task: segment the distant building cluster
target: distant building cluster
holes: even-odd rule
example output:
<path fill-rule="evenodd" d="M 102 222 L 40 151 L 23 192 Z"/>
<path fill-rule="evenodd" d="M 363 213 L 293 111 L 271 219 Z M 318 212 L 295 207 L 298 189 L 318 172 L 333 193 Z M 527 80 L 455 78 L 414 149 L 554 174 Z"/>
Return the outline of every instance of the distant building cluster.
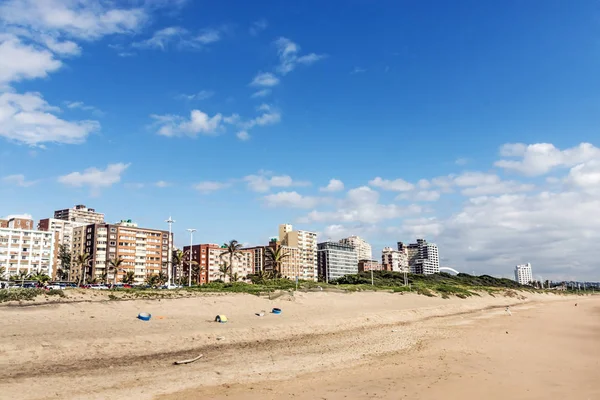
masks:
<path fill-rule="evenodd" d="M 170 277 L 178 273 L 172 261 L 174 248 L 173 234 L 166 230 L 140 227 L 129 219 L 112 224 L 104 222 L 104 215 L 82 204 L 70 208 L 54 211 L 54 217 L 40 220 L 35 230 L 33 220 L 20 217 L 0 220 L 0 264 L 9 276 L 39 272 L 49 275 L 55 280 L 61 268 L 61 251 L 69 253 L 74 260 L 78 255 L 89 254 L 89 259 L 82 272 L 87 280 L 119 281 L 128 273 L 133 273 L 136 283 L 143 283 L 149 276 L 165 273 Z M 272 237 L 266 245 L 241 248 L 227 267 L 227 274 L 223 269 L 223 264 L 229 264 L 227 257 L 227 248 L 213 243 L 195 244 L 182 247 L 181 267 L 189 272 L 191 266 L 196 272 L 195 282 L 201 285 L 219 280 L 227 281 L 235 277 L 244 280 L 250 275 L 260 273 L 274 273 L 285 278 L 328 282 L 350 274 L 367 271 L 382 270 L 423 274 L 439 273 L 439 258 L 437 246 L 421 238 L 412 244 L 397 243 L 397 250 L 387 246 L 381 251 L 381 261 L 373 259 L 372 246 L 362 238 L 354 235 L 337 241 L 318 242 L 317 233 L 303 230 L 295 230 L 291 224 L 280 224 L 277 237 Z M 111 268 L 111 260 L 122 260 L 119 268 Z M 276 252 L 283 255 L 275 264 L 271 257 Z"/>

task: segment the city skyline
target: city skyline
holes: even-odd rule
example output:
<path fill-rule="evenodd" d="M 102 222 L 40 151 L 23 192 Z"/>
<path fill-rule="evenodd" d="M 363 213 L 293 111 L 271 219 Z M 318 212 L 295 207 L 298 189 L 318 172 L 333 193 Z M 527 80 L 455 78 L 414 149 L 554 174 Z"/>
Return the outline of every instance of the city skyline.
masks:
<path fill-rule="evenodd" d="M 32 0 L 7 0 L 0 4 L 0 60 L 11 60 L 0 67 L 0 215 L 29 213 L 37 220 L 52 217 L 52 210 L 79 204 L 92 205 L 110 221 L 132 219 L 141 226 L 167 230 L 164 220 L 172 215 L 176 246 L 187 245 L 187 228 L 194 228 L 197 244 L 236 239 L 248 245 L 263 245 L 282 222 L 319 234 L 320 242 L 355 235 L 368 239 L 375 256 L 398 241 L 423 237 L 440 246 L 440 264 L 470 273 L 511 276 L 513 266 L 530 262 L 538 275 L 557 280 L 598 279 L 600 252 L 596 245 L 600 236 L 600 145 L 598 138 L 597 19 L 598 3 L 586 0 L 574 4 L 498 3 L 389 3 L 344 2 L 345 15 L 339 16 L 340 2 L 265 2 L 260 5 L 153 0 L 138 0 L 127 3 L 48 0 L 41 6 Z"/>

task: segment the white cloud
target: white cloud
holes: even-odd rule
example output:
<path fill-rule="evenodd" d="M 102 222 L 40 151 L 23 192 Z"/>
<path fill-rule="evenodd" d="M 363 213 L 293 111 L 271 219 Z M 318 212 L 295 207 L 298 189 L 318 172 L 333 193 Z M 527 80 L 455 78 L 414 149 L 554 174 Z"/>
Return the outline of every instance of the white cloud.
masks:
<path fill-rule="evenodd" d="M 204 90 L 198 91 L 200 92 L 189 94 L 180 94 L 176 96 L 178 99 L 189 100 L 189 101 L 196 100 L 205 100 L 210 98 L 214 95 L 214 91 Z"/>
<path fill-rule="evenodd" d="M 358 222 L 368 224 L 376 224 L 382 221 L 396 219 L 405 216 L 418 214 L 422 212 L 422 208 L 417 205 L 401 206 L 394 204 L 379 204 L 379 193 L 366 186 L 349 190 L 345 199 L 339 202 L 336 206 L 336 210 L 330 211 L 322 211 L 312 210 L 304 219 L 310 222 L 325 222 L 348 223 Z"/>
<path fill-rule="evenodd" d="M 81 54 L 81 49 L 77 43 L 68 40 L 60 41 L 53 37 L 48 35 L 44 35 L 41 39 L 47 48 L 57 54 L 65 56 L 73 56 Z"/>
<path fill-rule="evenodd" d="M 70 0 L 46 0 L 42 1 L 30 0 L 6 0 L 0 6 L 0 19 L 7 24 L 22 27 L 40 32 L 49 32 L 67 35 L 71 37 L 87 40 L 97 39 L 103 36 L 118 33 L 132 33 L 137 31 L 146 21 L 148 17 L 146 11 L 142 8 L 116 8 L 113 2 L 105 1 Z"/>
<path fill-rule="evenodd" d="M 80 109 L 85 111 L 89 111 L 98 116 L 101 116 L 105 114 L 101 111 L 101 110 L 96 107 L 84 104 L 83 102 L 79 101 L 73 102 L 69 101 L 65 102 L 67 108 L 72 109 Z"/>
<path fill-rule="evenodd" d="M 529 195 L 523 194 L 515 195 L 487 196 L 472 199 L 465 204 L 464 208 L 447 219 L 436 222 L 443 226 L 435 239 L 440 247 L 440 255 L 447 263 L 462 271 L 474 271 L 478 274 L 486 273 L 496 275 L 511 274 L 515 264 L 531 261 L 535 275 L 540 274 L 546 278 L 561 279 L 576 279 L 595 278 L 597 274 L 597 261 L 600 257 L 600 248 L 596 245 L 600 239 L 600 214 L 596 212 L 600 206 L 600 198 L 580 192 L 570 191 L 561 193 L 543 192 Z M 418 223 L 411 229 L 419 229 Z"/>
<path fill-rule="evenodd" d="M 465 196 L 476 196 L 524 192 L 533 190 L 535 186 L 531 184 L 527 184 L 515 181 L 503 181 L 498 175 L 494 174 L 476 171 L 468 171 L 458 175 L 451 175 L 439 177 L 432 179 L 432 184 L 438 187 L 445 192 L 450 192 L 455 187 L 461 188 L 461 194 Z"/>
<path fill-rule="evenodd" d="M 494 183 L 483 184 L 467 188 L 461 190 L 462 195 L 471 197 L 487 195 L 506 194 L 531 191 L 536 187 L 531 184 L 525 184 L 513 181 L 499 181 Z"/>
<path fill-rule="evenodd" d="M 6 176 L 2 178 L 2 182 L 6 183 L 10 185 L 15 185 L 21 187 L 28 187 L 36 184 L 38 182 L 36 181 L 27 181 L 24 174 L 15 174 L 13 175 Z"/>
<path fill-rule="evenodd" d="M 97 131 L 100 127 L 99 122 L 90 120 L 74 121 L 67 121 L 59 118 L 53 114 L 61 111 L 57 108 L 51 106 L 37 93 L 32 92 L 23 94 L 7 92 L 0 94 L 0 135 L 10 140 L 30 145 L 40 145 L 47 142 L 74 144 L 82 143 L 90 133 Z"/>
<path fill-rule="evenodd" d="M 600 159 L 595 159 L 585 163 L 579 164 L 570 169 L 570 171 L 566 179 L 566 182 L 574 186 L 588 191 L 593 190 L 600 192 Z"/>
<path fill-rule="evenodd" d="M 259 19 L 261 20 L 254 21 L 249 29 L 250 34 L 254 36 L 258 35 L 260 32 L 265 30 L 268 26 L 268 22 L 264 19 Z"/>
<path fill-rule="evenodd" d="M 221 39 L 221 35 L 219 31 L 214 29 L 204 29 L 199 35 L 194 38 L 194 41 L 205 45 L 219 41 Z"/>
<path fill-rule="evenodd" d="M 256 192 L 267 192 L 273 187 L 281 187 L 304 186 L 309 186 L 311 182 L 301 181 L 294 181 L 289 175 L 271 175 L 267 173 L 260 173 L 257 175 L 249 175 L 244 177 L 243 179 L 247 184 L 249 189 Z"/>
<path fill-rule="evenodd" d="M 250 136 L 248 132 L 246 131 L 239 131 L 236 135 L 238 139 L 243 140 L 241 141 L 246 141 L 250 139 Z"/>
<path fill-rule="evenodd" d="M 85 169 L 83 172 L 73 172 L 58 178 L 58 182 L 69 186 L 78 187 L 89 186 L 92 190 L 92 194 L 98 194 L 100 188 L 109 187 L 121 181 L 121 176 L 126 169 L 130 166 L 130 164 L 120 163 L 116 163 L 114 164 L 110 164 L 103 170 L 93 167 Z"/>
<path fill-rule="evenodd" d="M 306 209 L 314 207 L 325 200 L 317 197 L 305 196 L 301 195 L 295 191 L 283 191 L 277 193 L 268 195 L 264 197 L 265 203 L 268 207 L 280 207 L 299 208 Z"/>
<path fill-rule="evenodd" d="M 354 74 L 365 73 L 367 70 L 363 68 L 357 67 L 356 67 L 349 73 L 352 75 Z"/>
<path fill-rule="evenodd" d="M 431 187 L 431 183 L 428 180 L 424 179 L 420 179 L 417 183 L 418 187 L 422 189 L 427 189 Z"/>
<path fill-rule="evenodd" d="M 270 89 L 263 89 L 255 92 L 250 96 L 253 98 L 260 98 L 268 96 L 273 91 Z"/>
<path fill-rule="evenodd" d="M 154 183 L 155 186 L 161 188 L 165 188 L 171 186 L 171 183 L 170 183 L 166 181 L 161 180 Z"/>
<path fill-rule="evenodd" d="M 440 198 L 440 194 L 438 191 L 434 191 L 422 190 L 422 191 L 407 193 L 400 194 L 396 199 L 404 199 L 413 201 L 424 202 L 431 202 L 436 201 Z"/>
<path fill-rule="evenodd" d="M 335 192 L 342 191 L 344 188 L 344 184 L 341 180 L 335 179 L 331 179 L 326 187 L 321 187 L 319 190 L 323 192 Z"/>
<path fill-rule="evenodd" d="M 521 160 L 509 160 L 505 159 L 497 161 L 494 165 L 509 171 L 516 172 L 528 176 L 537 176 L 545 174 L 558 167 L 572 167 L 578 164 L 594 159 L 600 158 L 600 149 L 589 143 L 582 143 L 577 146 L 563 150 L 558 149 L 553 144 L 545 143 L 539 143 L 530 145 L 518 144 L 507 144 L 502 147 L 500 151 L 501 156 L 508 157 L 517 157 Z"/>
<path fill-rule="evenodd" d="M 20 81 L 24 79 L 44 78 L 48 76 L 48 73 L 56 71 L 62 66 L 62 62 L 56 59 L 50 51 L 37 48 L 31 45 L 26 45 L 22 43 L 20 39 L 13 35 L 7 34 L 0 34 L 0 88 L 7 85 L 12 82 Z"/>
<path fill-rule="evenodd" d="M 14 218 L 17 219 L 33 219 L 32 215 L 30 214 L 13 214 L 0 218 L 0 219 L 9 220 Z"/>
<path fill-rule="evenodd" d="M 278 85 L 280 81 L 278 77 L 273 74 L 269 72 L 264 72 L 266 73 L 259 72 L 254 78 L 250 84 L 251 86 L 255 86 L 272 87 Z"/>
<path fill-rule="evenodd" d="M 207 181 L 203 181 L 193 185 L 194 189 L 204 194 L 208 194 L 213 192 L 227 188 L 231 186 L 231 184 L 226 182 Z"/>
<path fill-rule="evenodd" d="M 264 126 L 276 124 L 281 121 L 281 115 L 279 111 L 269 108 L 268 110 L 264 110 L 265 112 L 251 120 L 245 122 L 241 122 L 240 125 L 243 129 L 247 130 L 252 128 L 256 126 Z"/>
<path fill-rule="evenodd" d="M 381 177 L 377 177 L 369 182 L 369 185 L 380 188 L 384 190 L 393 191 L 409 191 L 414 189 L 414 185 L 401 179 L 391 180 L 382 179 Z"/>
<path fill-rule="evenodd" d="M 313 53 L 307 55 L 299 56 L 300 47 L 295 43 L 289 39 L 284 37 L 280 37 L 274 42 L 278 52 L 280 63 L 277 68 L 277 72 L 284 75 L 294 70 L 298 64 L 310 65 L 326 57 L 326 55 L 320 55 Z"/>
<path fill-rule="evenodd" d="M 209 44 L 219 41 L 221 37 L 220 31 L 215 29 L 204 29 L 197 35 L 193 36 L 189 30 L 179 26 L 172 26 L 155 31 L 153 36 L 148 39 L 138 42 L 133 43 L 132 46 L 138 48 L 151 48 L 165 50 L 172 46 L 181 49 L 199 49 Z"/>
<path fill-rule="evenodd" d="M 455 164 L 458 165 L 463 166 L 465 165 L 470 161 L 466 158 L 458 158 L 455 160 Z"/>
<path fill-rule="evenodd" d="M 156 124 L 159 128 L 157 132 L 160 135 L 170 137 L 184 136 L 195 137 L 199 134 L 212 135 L 218 134 L 222 130 L 223 114 L 218 113 L 211 117 L 207 114 L 199 110 L 192 110 L 189 119 L 175 115 L 151 115 Z"/>

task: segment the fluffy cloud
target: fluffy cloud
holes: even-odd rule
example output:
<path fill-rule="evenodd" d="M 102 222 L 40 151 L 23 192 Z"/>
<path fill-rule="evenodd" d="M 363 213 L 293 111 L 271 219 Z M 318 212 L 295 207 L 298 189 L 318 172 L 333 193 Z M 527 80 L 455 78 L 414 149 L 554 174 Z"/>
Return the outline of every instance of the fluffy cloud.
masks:
<path fill-rule="evenodd" d="M 243 181 L 247 183 L 249 189 L 256 192 L 267 192 L 273 187 L 278 187 L 309 186 L 311 182 L 301 181 L 294 181 L 289 175 L 276 175 L 272 176 L 267 173 L 261 173 L 257 175 L 249 175 L 244 177 Z"/>
<path fill-rule="evenodd" d="M 170 183 L 166 181 L 161 181 L 163 180 L 155 182 L 155 186 L 161 188 L 165 188 L 171 186 L 171 183 Z"/>
<path fill-rule="evenodd" d="M 101 110 L 96 107 L 84 104 L 84 103 L 80 101 L 74 102 L 70 102 L 68 101 L 65 103 L 68 109 L 79 109 L 92 112 L 92 113 L 97 116 L 101 116 L 105 114 L 101 111 Z"/>
<path fill-rule="evenodd" d="M 600 149 L 589 143 L 582 143 L 577 146 L 563 150 L 556 148 L 553 144 L 545 143 L 540 143 L 527 145 L 518 143 L 519 144 L 507 144 L 502 147 L 500 151 L 501 156 L 506 157 L 520 158 L 517 160 L 509 160 L 505 159 L 497 161 L 495 165 L 508 171 L 520 173 L 527 176 L 537 176 L 545 174 L 558 167 L 571 167 L 585 162 L 594 159 L 600 158 Z"/>
<path fill-rule="evenodd" d="M 376 224 L 385 220 L 391 220 L 399 218 L 403 216 L 418 214 L 422 211 L 422 208 L 416 205 L 411 205 L 406 207 L 393 204 L 379 204 L 379 193 L 366 186 L 350 189 L 345 199 L 339 202 L 336 206 L 336 210 L 330 211 L 320 211 L 314 210 L 309 213 L 303 220 L 314 222 L 330 222 L 347 223 L 358 222 L 368 224 Z"/>
<path fill-rule="evenodd" d="M 422 191 L 403 193 L 398 196 L 397 199 L 408 200 L 422 202 L 431 202 L 436 201 L 440 198 L 440 194 L 438 191 L 434 191 L 422 190 Z"/>
<path fill-rule="evenodd" d="M 598 191 L 600 194 L 600 158 L 598 159 L 592 160 L 585 163 L 579 164 L 572 168 L 571 168 L 566 180 L 566 182 L 574 186 L 582 189 L 586 191 Z"/>
<path fill-rule="evenodd" d="M 301 195 L 294 191 L 283 191 L 277 193 L 268 195 L 264 197 L 265 204 L 269 207 L 277 207 L 300 208 L 306 209 L 314 207 L 325 200 L 321 198 Z"/>
<path fill-rule="evenodd" d="M 27 181 L 24 174 L 15 174 L 13 175 L 6 176 L 1 179 L 1 181 L 6 183 L 10 185 L 13 185 L 21 187 L 28 187 L 33 185 L 37 183 L 37 181 Z"/>
<path fill-rule="evenodd" d="M 100 188 L 109 187 L 121 181 L 121 175 L 131 164 L 119 163 L 110 164 L 103 170 L 93 167 L 85 169 L 83 172 L 73 172 L 58 178 L 58 182 L 68 186 L 79 187 L 89 186 L 92 190 L 92 194 L 98 194 Z"/>
<path fill-rule="evenodd" d="M 254 78 L 250 84 L 252 86 L 272 87 L 278 85 L 280 81 L 278 77 L 273 74 L 269 72 L 264 72 L 266 73 L 259 72 Z"/>
<path fill-rule="evenodd" d="M 380 188 L 384 190 L 395 191 L 409 191 L 414 189 L 414 185 L 401 179 L 391 180 L 382 179 L 381 177 L 377 177 L 369 182 L 369 185 Z"/>
<path fill-rule="evenodd" d="M 295 43 L 289 39 L 284 37 L 281 37 L 274 42 L 279 56 L 280 62 L 277 68 L 277 72 L 284 75 L 294 70 L 298 64 L 310 65 L 326 57 L 325 55 L 320 55 L 313 53 L 301 56 L 299 56 L 300 47 Z"/>
<path fill-rule="evenodd" d="M 242 141 L 246 141 L 250 139 L 250 136 L 248 132 L 243 130 L 241 131 L 239 131 L 236 135 L 236 137 Z"/>
<path fill-rule="evenodd" d="M 116 8 L 113 2 L 108 1 L 66 0 L 46 0 L 41 2 L 34 0 L 6 0 L 0 6 L 0 19 L 7 24 L 26 28 L 41 32 L 50 32 L 67 35 L 71 37 L 87 40 L 97 39 L 103 36 L 118 33 L 132 33 L 136 31 L 146 22 L 148 15 L 143 8 Z"/>
<path fill-rule="evenodd" d="M 67 121 L 59 118 L 54 114 L 61 110 L 51 106 L 43 99 L 39 93 L 30 93 L 20 94 L 7 92 L 0 94 L 0 135 L 10 140 L 30 145 L 39 145 L 49 142 L 72 144 L 82 143 L 90 133 L 98 130 L 100 126 L 98 122 L 89 120 L 77 121 Z"/>
<path fill-rule="evenodd" d="M 226 182 L 207 181 L 203 181 L 193 185 L 194 189 L 204 194 L 208 194 L 216 191 L 224 189 L 231 186 L 231 184 Z"/>
<path fill-rule="evenodd" d="M 263 89 L 255 92 L 250 96 L 253 98 L 260 98 L 268 96 L 272 92 L 271 89 Z"/>
<path fill-rule="evenodd" d="M 200 134 L 211 135 L 217 134 L 224 129 L 222 127 L 223 118 L 222 114 L 218 113 L 211 117 L 207 114 L 199 110 L 192 110 L 189 119 L 175 115 L 150 115 L 155 121 L 155 125 L 159 127 L 157 133 L 160 135 L 170 137 L 184 136 L 195 137 Z"/>
<path fill-rule="evenodd" d="M 14 35 L 6 34 L 0 34 L 0 88 L 14 81 L 20 81 L 24 79 L 43 78 L 48 76 L 48 73 L 58 70 L 62 65 L 61 61 L 56 59 L 50 51 L 37 48 L 31 45 L 23 44 L 21 40 Z"/>
<path fill-rule="evenodd" d="M 344 189 L 344 185 L 342 181 L 337 179 L 331 179 L 326 187 L 321 187 L 319 190 L 323 192 L 336 192 L 340 191 Z"/>

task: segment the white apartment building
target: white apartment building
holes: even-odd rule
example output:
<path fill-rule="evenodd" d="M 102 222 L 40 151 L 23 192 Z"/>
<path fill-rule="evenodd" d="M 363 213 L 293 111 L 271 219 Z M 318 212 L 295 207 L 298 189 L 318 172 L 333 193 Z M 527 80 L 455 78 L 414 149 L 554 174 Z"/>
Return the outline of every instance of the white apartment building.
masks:
<path fill-rule="evenodd" d="M 60 210 L 56 210 L 54 213 L 54 219 L 64 220 L 68 221 L 81 222 L 88 224 L 103 223 L 104 221 L 104 214 L 96 212 L 95 209 L 88 208 L 84 205 L 77 205 L 72 208 Z"/>
<path fill-rule="evenodd" d="M 51 218 L 43 219 L 38 223 L 38 230 L 42 231 L 55 232 L 57 233 L 57 242 L 55 243 L 57 246 L 61 245 L 65 246 L 68 251 L 71 252 L 73 244 L 73 232 L 74 228 L 83 226 L 87 223 L 62 220 Z"/>
<path fill-rule="evenodd" d="M 372 246 L 363 239 L 358 236 L 349 236 L 351 237 L 341 239 L 339 242 L 343 244 L 349 245 L 353 246 L 356 252 L 357 252 L 358 260 L 372 260 Z"/>
<path fill-rule="evenodd" d="M 532 269 L 530 263 L 526 263 L 528 264 L 517 265 L 515 268 L 515 279 L 519 284 L 523 285 L 527 285 L 531 282 L 533 281 Z"/>
<path fill-rule="evenodd" d="M 279 238 L 281 245 L 293 248 L 298 248 L 300 260 L 299 261 L 299 279 L 317 281 L 318 277 L 317 244 L 317 235 L 315 232 L 303 231 L 302 230 L 294 231 L 291 224 L 281 224 L 279 227 Z"/>
<path fill-rule="evenodd" d="M 332 242 L 318 243 L 318 265 L 319 275 L 327 282 L 337 279 L 346 275 L 354 274 L 358 274 L 358 257 L 354 247 L 348 244 Z"/>
<path fill-rule="evenodd" d="M 390 270 L 396 272 L 409 272 L 408 256 L 407 256 L 406 252 L 393 249 L 390 247 L 384 247 L 382 251 L 381 261 L 384 269 Z"/>
<path fill-rule="evenodd" d="M 405 252 L 408 256 L 408 261 L 411 273 L 420 274 L 430 274 L 439 273 L 439 254 L 437 244 L 429 243 L 424 239 L 417 239 L 417 243 L 406 245 L 402 242 L 398 242 L 398 250 Z"/>
<path fill-rule="evenodd" d="M 25 272 L 29 274 L 39 271 L 52 277 L 53 272 L 54 254 L 54 233 L 35 230 L 27 230 L 11 228 L 0 228 L 0 266 L 6 268 L 6 276 L 17 275 L 21 272 Z"/>

